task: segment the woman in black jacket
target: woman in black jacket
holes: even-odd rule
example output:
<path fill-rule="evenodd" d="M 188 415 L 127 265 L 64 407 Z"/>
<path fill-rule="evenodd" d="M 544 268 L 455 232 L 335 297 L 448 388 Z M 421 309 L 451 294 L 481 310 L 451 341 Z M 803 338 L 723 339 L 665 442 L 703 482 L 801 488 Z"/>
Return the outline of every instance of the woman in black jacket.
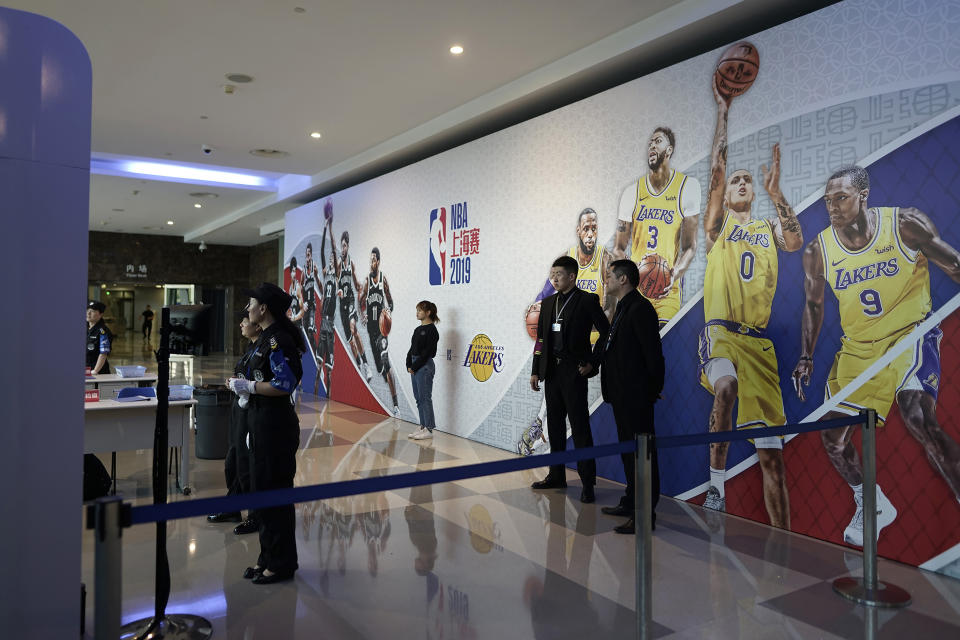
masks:
<path fill-rule="evenodd" d="M 436 304 L 423 300 L 416 305 L 416 316 L 421 324 L 414 330 L 409 351 L 406 358 L 406 367 L 412 378 L 412 385 L 418 408 L 421 427 L 407 436 L 416 440 L 432 439 L 432 431 L 436 427 L 432 399 L 432 391 L 435 368 L 434 358 L 436 354 L 439 334 L 434 324 L 438 321 Z"/>

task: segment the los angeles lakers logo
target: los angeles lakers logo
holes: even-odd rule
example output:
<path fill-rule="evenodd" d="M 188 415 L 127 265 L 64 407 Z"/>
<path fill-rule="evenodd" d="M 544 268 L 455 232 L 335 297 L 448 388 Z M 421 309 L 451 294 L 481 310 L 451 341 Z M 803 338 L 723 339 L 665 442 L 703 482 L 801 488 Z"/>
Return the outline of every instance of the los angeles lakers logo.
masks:
<path fill-rule="evenodd" d="M 463 363 L 463 367 L 469 367 L 471 373 L 476 380 L 484 382 L 490 378 L 494 372 L 498 373 L 502 370 L 503 362 L 503 347 L 493 344 L 489 337 L 484 334 L 478 334 L 473 339 L 468 347 L 466 356 Z"/>
<path fill-rule="evenodd" d="M 464 514 L 470 535 L 470 541 L 473 548 L 479 553 L 486 554 L 495 548 L 500 551 L 504 550 L 499 543 L 501 536 L 499 525 L 493 521 L 490 513 L 483 505 L 475 504 Z"/>

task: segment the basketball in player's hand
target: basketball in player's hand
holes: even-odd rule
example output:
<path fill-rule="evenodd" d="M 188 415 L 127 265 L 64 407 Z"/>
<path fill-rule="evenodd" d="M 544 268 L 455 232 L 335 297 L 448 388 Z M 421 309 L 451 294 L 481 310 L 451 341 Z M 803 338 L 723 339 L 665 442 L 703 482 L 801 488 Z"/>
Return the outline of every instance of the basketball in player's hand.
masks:
<path fill-rule="evenodd" d="M 723 53 L 718 63 L 715 74 L 716 89 L 723 95 L 730 98 L 739 96 L 746 92 L 756 79 L 759 67 L 759 57 L 756 47 L 748 42 L 740 42 L 733 45 Z"/>
<path fill-rule="evenodd" d="M 527 333 L 532 339 L 536 339 L 540 314 L 540 303 L 535 303 L 528 308 L 525 319 Z"/>
<path fill-rule="evenodd" d="M 388 335 L 391 329 L 392 324 L 392 320 L 388 309 L 383 309 L 380 314 L 379 319 L 379 326 L 381 335 L 386 336 Z"/>
<path fill-rule="evenodd" d="M 639 276 L 638 290 L 647 298 L 655 298 L 661 294 L 671 281 L 670 267 L 666 259 L 657 254 L 646 254 L 638 264 Z"/>
<path fill-rule="evenodd" d="M 324 205 L 324 217 L 326 221 L 331 221 L 333 214 L 333 208 L 332 199 L 328 198 Z"/>

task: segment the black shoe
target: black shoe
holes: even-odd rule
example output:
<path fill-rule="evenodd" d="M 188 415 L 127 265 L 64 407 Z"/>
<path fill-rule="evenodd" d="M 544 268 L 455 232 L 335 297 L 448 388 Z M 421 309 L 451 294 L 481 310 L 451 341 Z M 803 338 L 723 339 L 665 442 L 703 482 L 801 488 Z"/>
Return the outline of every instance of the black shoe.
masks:
<path fill-rule="evenodd" d="M 257 532 L 259 529 L 259 524 L 255 520 L 247 519 L 242 522 L 234 528 L 233 533 L 236 535 L 243 535 Z"/>
<path fill-rule="evenodd" d="M 263 572 L 263 568 L 259 567 L 247 567 L 244 571 L 242 575 L 243 579 L 254 579 Z"/>
<path fill-rule="evenodd" d="M 583 487 L 580 497 L 581 502 L 586 504 L 595 503 L 595 498 L 594 487 L 591 485 L 587 485 Z"/>
<path fill-rule="evenodd" d="M 207 522 L 212 523 L 241 522 L 243 518 L 240 512 L 230 512 L 228 513 L 220 513 L 212 514 L 207 516 Z"/>
<path fill-rule="evenodd" d="M 290 569 L 290 571 L 273 573 L 269 576 L 263 573 L 260 573 L 253 578 L 252 582 L 259 585 L 276 583 L 293 579 L 295 571 Z"/>
<path fill-rule="evenodd" d="M 634 518 L 630 518 L 627 522 L 621 525 L 614 527 L 614 532 L 618 534 L 635 534 L 635 523 Z"/>
<path fill-rule="evenodd" d="M 601 512 L 606 515 L 615 516 L 626 516 L 628 517 L 633 515 L 633 509 L 629 508 L 622 504 L 616 504 L 618 505 L 602 507 Z"/>
<path fill-rule="evenodd" d="M 532 483 L 531 487 L 536 490 L 559 488 L 566 488 L 567 484 L 565 480 L 555 480 L 549 476 L 543 480 Z"/>

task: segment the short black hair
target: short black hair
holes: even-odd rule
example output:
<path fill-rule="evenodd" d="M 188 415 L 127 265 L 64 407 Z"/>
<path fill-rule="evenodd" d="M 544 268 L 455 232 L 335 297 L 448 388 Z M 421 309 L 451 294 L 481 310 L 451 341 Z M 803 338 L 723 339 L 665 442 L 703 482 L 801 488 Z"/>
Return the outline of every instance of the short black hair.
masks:
<path fill-rule="evenodd" d="M 378 262 L 381 260 L 381 256 L 380 251 L 378 247 L 374 247 L 371 249 L 371 253 L 375 255 Z"/>
<path fill-rule="evenodd" d="M 289 263 L 289 265 L 291 272 L 295 271 L 297 268 L 298 263 L 295 257 L 296 256 L 291 256 Z"/>
<path fill-rule="evenodd" d="M 306 246 L 306 250 L 308 250 L 312 252 L 313 249 L 312 244 L 311 242 L 308 242 Z"/>
<path fill-rule="evenodd" d="M 349 236 L 349 232 L 346 230 L 344 230 L 341 235 L 341 242 L 345 241 L 349 246 L 350 241 Z"/>
<path fill-rule="evenodd" d="M 585 207 L 578 215 L 577 226 L 579 227 L 582 222 L 582 218 L 586 215 L 592 214 L 596 216 L 596 211 L 589 207 Z"/>
<path fill-rule="evenodd" d="M 551 266 L 551 268 L 556 267 L 563 268 L 568 274 L 576 275 L 579 270 L 579 266 L 577 260 L 571 256 L 565 255 L 556 259 Z"/>
<path fill-rule="evenodd" d="M 859 166 L 853 165 L 842 167 L 833 173 L 828 180 L 841 179 L 846 176 L 850 176 L 852 185 L 859 191 L 869 189 L 870 185 L 869 175 L 865 169 Z"/>
<path fill-rule="evenodd" d="M 634 289 L 639 285 L 639 270 L 635 262 L 629 259 L 620 259 L 612 262 L 610 266 L 613 273 L 617 276 L 625 276 Z"/>
<path fill-rule="evenodd" d="M 653 130 L 653 134 L 658 132 L 662 132 L 667 138 L 670 146 L 673 147 L 674 151 L 676 150 L 675 135 L 673 131 L 669 127 L 663 126 L 658 126 Z"/>

